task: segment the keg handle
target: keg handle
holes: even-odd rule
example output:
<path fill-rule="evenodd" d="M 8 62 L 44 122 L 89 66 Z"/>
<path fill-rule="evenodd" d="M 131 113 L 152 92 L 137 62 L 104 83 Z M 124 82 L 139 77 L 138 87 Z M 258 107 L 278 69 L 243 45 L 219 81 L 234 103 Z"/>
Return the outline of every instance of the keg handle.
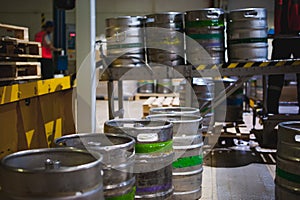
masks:
<path fill-rule="evenodd" d="M 214 19 L 218 19 L 220 17 L 220 13 L 213 11 L 208 11 L 208 14 L 206 16 L 207 18 Z"/>
<path fill-rule="evenodd" d="M 55 169 L 59 169 L 61 166 L 61 162 L 58 160 L 53 160 L 49 158 L 47 159 L 46 160 L 44 164 L 45 164 L 45 168 L 46 170 Z"/>
<path fill-rule="evenodd" d="M 300 142 L 300 135 L 295 135 L 295 142 Z"/>
<path fill-rule="evenodd" d="M 258 12 L 254 10 L 250 11 L 244 13 L 244 17 L 250 17 L 248 18 L 253 17 L 254 17 L 258 15 Z"/>

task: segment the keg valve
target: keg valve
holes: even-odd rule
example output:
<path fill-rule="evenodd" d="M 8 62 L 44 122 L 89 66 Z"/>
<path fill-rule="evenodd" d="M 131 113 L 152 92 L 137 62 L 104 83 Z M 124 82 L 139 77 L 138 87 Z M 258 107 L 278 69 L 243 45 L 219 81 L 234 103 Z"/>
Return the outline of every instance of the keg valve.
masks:
<path fill-rule="evenodd" d="M 59 169 L 60 168 L 60 164 L 61 164 L 59 160 L 52 160 L 48 158 L 49 159 L 46 159 L 45 163 L 45 167 L 46 171 L 48 169 Z"/>

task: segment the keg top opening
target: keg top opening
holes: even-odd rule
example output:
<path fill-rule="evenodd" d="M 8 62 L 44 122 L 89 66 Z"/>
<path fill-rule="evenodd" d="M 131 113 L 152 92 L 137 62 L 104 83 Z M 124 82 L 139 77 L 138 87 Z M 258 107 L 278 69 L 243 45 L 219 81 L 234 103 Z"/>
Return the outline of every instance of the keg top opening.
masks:
<path fill-rule="evenodd" d="M 167 121 L 157 120 L 141 119 L 143 120 L 137 119 L 119 119 L 115 120 L 110 120 L 104 123 L 108 126 L 121 128 L 128 129 L 147 129 L 145 130 L 152 129 L 159 129 L 168 128 L 172 126 L 173 125 L 169 122 Z"/>
<path fill-rule="evenodd" d="M 81 148 L 85 149 L 86 148 L 90 149 L 91 148 L 97 150 L 103 150 L 108 151 L 108 150 L 124 148 L 129 148 L 134 146 L 135 142 L 134 138 L 125 135 L 104 133 L 81 133 L 79 134 L 75 134 L 64 136 L 55 140 L 55 144 L 59 146 L 63 146 Z"/>
<path fill-rule="evenodd" d="M 70 148 L 54 148 L 50 149 L 44 148 L 46 149 L 41 149 L 27 150 L 14 153 L 9 155 L 5 157 L 1 160 L 1 165 L 6 169 L 22 173 L 47 173 L 79 171 L 80 170 L 100 165 L 103 156 L 98 153 L 94 152 L 92 154 L 86 151 L 78 149 Z"/>

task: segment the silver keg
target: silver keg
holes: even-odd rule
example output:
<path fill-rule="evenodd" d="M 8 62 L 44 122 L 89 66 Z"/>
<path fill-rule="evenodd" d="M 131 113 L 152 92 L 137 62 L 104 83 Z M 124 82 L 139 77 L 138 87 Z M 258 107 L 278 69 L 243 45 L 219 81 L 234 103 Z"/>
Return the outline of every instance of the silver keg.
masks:
<path fill-rule="evenodd" d="M 175 154 L 175 158 L 172 164 L 173 168 L 172 176 L 174 188 L 174 195 L 173 199 L 188 199 L 195 200 L 200 198 L 201 196 L 202 172 L 203 170 L 202 166 L 203 160 L 202 148 L 203 144 L 202 140 L 201 123 L 202 118 L 198 115 L 189 115 L 182 113 L 177 114 L 162 114 L 150 115 L 146 117 L 150 119 L 161 120 L 167 120 L 173 123 L 173 146 Z"/>
<path fill-rule="evenodd" d="M 154 87 L 155 83 L 154 85 L 154 80 L 139 80 L 137 84 L 138 84 L 138 90 L 137 88 L 138 93 L 153 93 L 155 92 Z"/>
<path fill-rule="evenodd" d="M 145 54 L 144 31 L 144 17 L 140 16 L 119 16 L 121 17 L 109 18 L 106 19 L 106 28 L 107 50 L 107 57 L 109 61 L 113 67 L 125 66 L 130 67 L 142 66 L 145 62 Z"/>
<path fill-rule="evenodd" d="M 158 79 L 156 83 L 156 92 L 159 93 L 165 94 L 170 93 L 174 92 L 173 91 L 172 80 L 170 79 Z"/>
<path fill-rule="evenodd" d="M 173 151 L 173 132 L 172 125 L 170 122 L 158 120 L 120 119 L 110 120 L 105 122 L 104 127 L 104 132 L 109 133 L 125 134 L 135 138 L 136 143 L 135 146 L 136 153 L 134 170 L 136 177 L 136 190 L 135 199 L 149 199 L 154 200 L 171 199 L 173 194 L 172 175 L 172 162 L 174 154 Z"/>
<path fill-rule="evenodd" d="M 173 137 L 174 142 L 173 146 L 175 154 L 181 155 L 172 164 L 173 168 L 173 175 L 174 195 L 174 199 L 177 200 L 187 199 L 192 200 L 197 200 L 201 198 L 202 192 L 202 183 L 203 161 L 203 155 L 202 150 L 203 144 L 202 139 L 202 135 L 188 135 L 180 137 Z"/>
<path fill-rule="evenodd" d="M 159 114 L 149 115 L 145 118 L 155 120 L 161 120 L 168 121 L 172 122 L 173 126 L 173 133 L 174 137 L 179 137 L 185 135 L 192 135 L 201 134 L 202 119 L 203 118 L 198 115 L 189 115 L 182 113 L 178 113 L 180 114 Z"/>
<path fill-rule="evenodd" d="M 187 39 L 187 60 L 195 65 L 208 64 L 219 64 L 225 62 L 225 47 L 224 32 L 225 28 L 224 21 L 224 10 L 217 8 L 206 8 L 197 10 L 187 11 L 185 17 L 185 28 L 186 34 L 189 39 Z M 208 54 L 211 58 L 207 58 L 207 54 L 202 55 L 196 50 L 199 48 L 203 48 Z M 191 41 L 191 39 L 195 40 L 199 45 L 201 47 L 196 47 Z"/>
<path fill-rule="evenodd" d="M 88 134 L 77 134 L 64 136 L 55 140 L 56 146 L 72 147 L 94 151 L 95 151 L 103 155 L 103 181 L 104 195 L 105 199 L 134 199 L 135 191 L 135 177 L 133 173 L 135 151 L 134 147 L 135 141 L 132 137 L 127 136 L 118 134 L 103 134 L 92 133 Z"/>
<path fill-rule="evenodd" d="M 95 200 L 104 199 L 103 195 L 102 172 L 102 156 L 96 152 L 92 152 L 92 153 L 82 150 L 70 148 L 56 148 L 52 149 L 41 149 L 21 151 L 16 153 L 11 154 L 3 158 L 1 162 L 0 175 L 0 185 L 5 198 L 9 200 L 59 200 Z"/>
<path fill-rule="evenodd" d="M 230 62 L 261 61 L 267 60 L 268 53 L 267 32 L 268 28 L 267 21 L 267 10 L 264 8 L 247 8 L 243 9 L 239 9 L 230 11 L 228 18 L 227 40 L 228 42 L 228 58 Z"/>
<path fill-rule="evenodd" d="M 215 107 L 214 111 L 215 121 L 222 122 L 242 122 L 243 120 L 243 103 L 244 101 L 243 86 L 239 87 L 234 93 L 226 97 L 223 102 L 219 105 Z M 216 94 L 221 94 L 219 93 L 224 92 L 224 88 L 225 89 L 236 82 L 235 81 L 234 79 L 225 78 L 221 80 L 214 80 L 215 89 L 214 87 L 214 89 Z"/>
<path fill-rule="evenodd" d="M 200 114 L 203 118 L 203 129 L 201 129 L 205 132 L 211 131 L 214 125 L 215 119 L 214 121 L 213 101 L 215 95 L 214 88 L 214 83 L 212 80 L 200 78 L 194 78 L 192 87 L 194 91 L 196 98 L 193 102 L 193 103 L 192 107 L 198 107 L 200 111 Z"/>
<path fill-rule="evenodd" d="M 294 200 L 299 199 L 300 195 L 300 121 L 291 121 L 289 122 L 283 122 L 279 124 L 278 133 L 277 153 L 276 168 L 276 176 L 275 180 L 276 186 L 275 190 L 276 192 L 276 200 L 286 200 L 284 199 Z"/>
<path fill-rule="evenodd" d="M 184 18 L 184 14 L 180 12 L 162 12 L 164 13 L 159 13 L 147 15 L 146 24 L 146 41 L 148 61 L 150 64 L 153 63 L 161 64 L 169 66 L 174 66 L 184 64 L 184 39 L 183 30 Z"/>

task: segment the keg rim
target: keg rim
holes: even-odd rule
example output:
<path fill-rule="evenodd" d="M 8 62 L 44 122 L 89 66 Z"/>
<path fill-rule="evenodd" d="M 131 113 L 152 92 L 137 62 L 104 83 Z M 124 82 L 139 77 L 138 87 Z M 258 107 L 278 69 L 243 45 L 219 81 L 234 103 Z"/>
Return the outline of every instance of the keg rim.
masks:
<path fill-rule="evenodd" d="M 77 133 L 79 134 L 74 134 L 68 135 L 55 139 L 54 143 L 58 145 L 60 144 L 57 142 L 62 142 L 68 139 L 87 138 L 96 136 L 94 137 L 105 137 L 109 138 L 106 136 L 117 137 L 127 139 L 131 140 L 130 141 L 125 143 L 108 146 L 107 145 L 103 146 L 91 146 L 87 145 L 88 150 L 89 149 L 94 149 L 92 150 L 97 151 L 97 149 L 103 149 L 103 150 L 108 148 L 111 150 L 113 150 L 128 147 L 134 147 L 135 143 L 135 139 L 132 136 L 128 135 L 124 135 L 113 133 Z"/>
<path fill-rule="evenodd" d="M 145 16 L 139 15 L 135 16 L 135 15 L 130 16 L 132 15 L 123 15 L 121 16 L 109 17 L 104 20 L 122 19 L 131 19 L 135 18 L 140 19 L 145 19 Z"/>
<path fill-rule="evenodd" d="M 233 12 L 240 12 L 245 11 L 256 10 L 263 11 L 267 11 L 267 9 L 262 7 L 252 7 L 250 8 L 244 8 L 234 9 L 230 11 L 230 13 Z"/>
<path fill-rule="evenodd" d="M 202 122 L 204 118 L 199 115 L 189 114 L 179 113 L 175 113 L 177 114 L 153 114 L 146 116 L 147 119 L 154 120 L 159 120 L 159 117 L 165 117 L 169 119 L 162 119 L 159 121 L 168 121 L 175 124 L 185 123 L 189 123 Z M 168 118 L 169 117 L 174 117 L 191 118 L 195 118 L 193 119 L 178 120 L 174 120 L 174 121 Z M 155 118 L 152 118 L 153 117 Z"/>
<path fill-rule="evenodd" d="M 286 122 L 282 122 L 278 124 L 279 126 L 280 127 L 295 131 L 300 132 L 300 128 L 295 128 L 293 127 L 287 126 L 290 125 L 295 124 L 299 124 L 299 127 L 300 127 L 300 121 L 288 121 Z"/>
<path fill-rule="evenodd" d="M 171 11 L 167 11 L 165 12 L 161 12 L 149 14 L 146 15 L 146 17 L 150 16 L 161 15 L 167 15 L 167 14 L 171 15 L 176 14 L 184 14 L 185 12 Z"/>
<path fill-rule="evenodd" d="M 187 107 L 159 107 L 155 108 L 150 108 L 150 114 L 151 112 L 151 111 L 156 112 L 160 112 L 161 114 L 165 114 L 164 110 L 165 111 L 167 112 L 170 111 L 170 113 L 183 113 L 188 112 L 186 113 L 187 115 L 190 111 L 191 113 L 194 112 L 198 112 L 200 115 L 200 110 L 199 108 Z M 172 110 L 184 110 L 182 111 L 176 111 L 172 112 Z"/>
<path fill-rule="evenodd" d="M 223 12 L 220 14 L 224 14 L 225 13 L 224 9 L 220 8 L 214 8 L 210 7 L 212 8 L 203 8 L 191 10 L 185 11 L 185 12 L 187 15 L 190 11 L 192 14 L 192 12 L 207 11 L 214 10 Z"/>
<path fill-rule="evenodd" d="M 6 156 L 1 160 L 1 166 L 6 169 L 10 171 L 21 173 L 41 173 L 45 174 L 52 173 L 73 172 L 91 168 L 101 164 L 103 157 L 100 153 L 96 152 L 93 151 L 92 153 L 88 151 L 71 147 L 66 147 L 62 148 L 47 148 L 33 149 L 25 150 L 13 153 Z M 48 152 L 52 153 L 59 152 L 69 152 L 74 153 L 76 152 L 91 155 L 95 160 L 91 162 L 74 166 L 63 168 L 54 169 L 46 170 L 44 168 L 38 169 L 30 169 L 22 167 L 16 167 L 7 165 L 7 161 L 10 159 L 18 159 L 19 157 L 43 153 L 47 153 Z"/>
<path fill-rule="evenodd" d="M 133 130 L 133 129 L 137 130 L 141 130 L 145 129 L 150 130 L 165 129 L 172 128 L 172 126 L 173 126 L 171 122 L 166 120 L 154 120 L 146 119 L 128 118 L 125 118 L 121 119 L 115 119 L 106 121 L 105 124 L 106 126 L 120 129 L 127 130 Z M 162 122 L 162 121 L 166 123 L 163 125 L 154 126 L 148 127 L 121 127 L 116 125 L 114 125 L 119 123 L 124 123 L 128 122 L 133 123 L 150 122 L 148 123 L 155 122 Z M 111 123 L 116 123 L 114 124 Z"/>

